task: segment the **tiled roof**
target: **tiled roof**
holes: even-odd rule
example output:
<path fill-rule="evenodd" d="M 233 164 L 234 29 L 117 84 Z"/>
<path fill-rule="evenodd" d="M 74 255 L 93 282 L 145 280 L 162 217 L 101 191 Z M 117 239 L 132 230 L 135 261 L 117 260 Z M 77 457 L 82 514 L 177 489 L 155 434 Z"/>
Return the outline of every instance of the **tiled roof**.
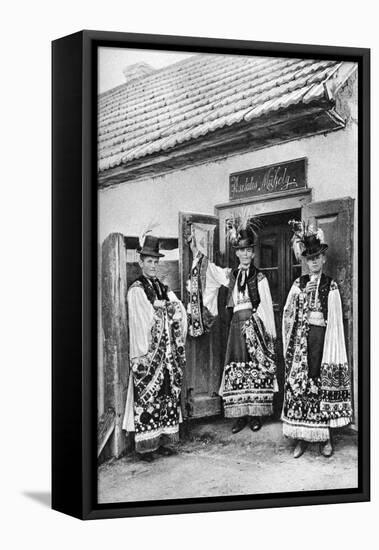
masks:
<path fill-rule="evenodd" d="M 119 86 L 99 96 L 98 168 L 100 172 L 128 163 L 155 153 L 168 151 L 177 145 L 193 140 L 222 128 L 244 122 L 248 122 L 267 114 L 300 104 L 308 104 L 325 98 L 325 83 L 341 63 L 335 61 L 321 60 L 212 55 L 193 55 L 185 60 L 157 71 L 150 75 Z"/>

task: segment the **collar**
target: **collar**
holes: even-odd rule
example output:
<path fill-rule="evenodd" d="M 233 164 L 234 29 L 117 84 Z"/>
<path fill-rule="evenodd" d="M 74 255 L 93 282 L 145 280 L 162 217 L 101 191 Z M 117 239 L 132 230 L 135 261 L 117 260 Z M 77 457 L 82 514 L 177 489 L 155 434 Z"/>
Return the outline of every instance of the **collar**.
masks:
<path fill-rule="evenodd" d="M 248 278 L 249 279 L 254 276 L 254 275 L 256 272 L 256 268 L 253 262 L 251 262 L 249 266 L 246 268 L 242 267 L 241 263 L 236 270 L 233 271 L 233 276 L 236 278 L 238 275 L 240 271 L 246 271 L 246 274 Z"/>

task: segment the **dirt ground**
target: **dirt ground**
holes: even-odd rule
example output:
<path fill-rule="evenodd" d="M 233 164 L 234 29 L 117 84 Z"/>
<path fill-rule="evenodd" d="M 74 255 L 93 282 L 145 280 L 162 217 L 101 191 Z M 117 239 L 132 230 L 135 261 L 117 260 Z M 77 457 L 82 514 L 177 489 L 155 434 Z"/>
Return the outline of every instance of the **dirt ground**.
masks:
<path fill-rule="evenodd" d="M 247 427 L 236 435 L 231 434 L 232 421 L 217 419 L 205 422 L 193 423 L 184 430 L 177 455 L 166 457 L 158 456 L 153 463 L 140 462 L 134 454 L 117 460 L 111 460 L 99 466 L 98 479 L 98 493 L 99 503 L 106 503 L 229 495 L 257 494 L 263 493 L 347 488 L 357 487 L 357 445 L 356 436 L 351 430 L 335 431 L 334 441 L 335 453 L 328 459 L 319 454 L 319 445 L 313 444 L 299 460 L 292 457 L 294 442 L 283 437 L 281 422 L 265 422 L 260 432 L 253 432 Z"/>

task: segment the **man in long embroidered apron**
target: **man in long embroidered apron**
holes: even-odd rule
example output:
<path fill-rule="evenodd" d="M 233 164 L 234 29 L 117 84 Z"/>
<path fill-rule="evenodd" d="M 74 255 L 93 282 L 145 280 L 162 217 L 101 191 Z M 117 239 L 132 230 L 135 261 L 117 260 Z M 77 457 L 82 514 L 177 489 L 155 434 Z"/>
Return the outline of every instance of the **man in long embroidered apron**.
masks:
<path fill-rule="evenodd" d="M 273 415 L 273 397 L 278 388 L 276 377 L 275 342 L 276 334 L 271 294 L 266 276 L 254 266 L 254 234 L 247 220 L 241 222 L 238 231 L 230 238 L 240 263 L 239 268 L 235 271 L 218 267 L 197 250 L 194 234 L 190 244 L 193 254 L 193 261 L 189 285 L 190 298 L 188 307 L 190 335 L 196 337 L 210 330 L 213 321 L 217 315 L 217 295 L 220 287 L 225 285 L 228 289 L 227 307 L 233 313 L 229 331 L 222 379 L 219 393 L 222 397 L 225 417 L 237 419 L 232 428 L 233 433 L 239 432 L 249 423 L 251 430 L 256 431 L 261 428 L 261 417 Z"/>
<path fill-rule="evenodd" d="M 174 445 L 179 441 L 179 424 L 181 420 L 180 401 L 181 386 L 185 364 L 185 343 L 187 324 L 185 308 L 172 291 L 156 277 L 159 258 L 164 256 L 159 251 L 159 243 L 156 237 L 146 236 L 143 247 L 139 249 L 142 274 L 131 286 L 127 295 L 129 320 L 130 356 L 130 375 L 123 427 L 126 431 L 135 433 L 135 449 L 142 460 L 150 461 L 154 459 L 153 451 L 169 456 L 175 452 Z"/>
<path fill-rule="evenodd" d="M 334 453 L 330 429 L 347 425 L 351 422 L 352 416 L 350 381 L 350 373 L 347 361 L 340 294 L 336 282 L 322 272 L 327 248 L 322 231 L 307 227 L 299 222 L 293 221 L 294 237 L 294 251 L 296 256 L 305 258 L 310 273 L 295 280 L 287 298 L 283 316 L 283 341 L 285 364 L 285 377 L 284 400 L 282 415 L 284 436 L 293 438 L 296 442 L 294 457 L 298 458 L 303 454 L 310 442 L 320 442 L 320 453 L 329 458 Z"/>

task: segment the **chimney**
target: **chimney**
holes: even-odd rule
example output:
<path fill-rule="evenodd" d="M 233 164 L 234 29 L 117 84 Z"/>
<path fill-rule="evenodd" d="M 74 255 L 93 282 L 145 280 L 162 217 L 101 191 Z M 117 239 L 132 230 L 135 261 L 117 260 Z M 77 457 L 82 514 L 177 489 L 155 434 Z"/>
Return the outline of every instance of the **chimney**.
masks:
<path fill-rule="evenodd" d="M 129 83 L 136 80 L 147 76 L 155 72 L 155 69 L 145 62 L 136 63 L 131 65 L 126 66 L 123 70 L 123 72 L 126 82 Z"/>

